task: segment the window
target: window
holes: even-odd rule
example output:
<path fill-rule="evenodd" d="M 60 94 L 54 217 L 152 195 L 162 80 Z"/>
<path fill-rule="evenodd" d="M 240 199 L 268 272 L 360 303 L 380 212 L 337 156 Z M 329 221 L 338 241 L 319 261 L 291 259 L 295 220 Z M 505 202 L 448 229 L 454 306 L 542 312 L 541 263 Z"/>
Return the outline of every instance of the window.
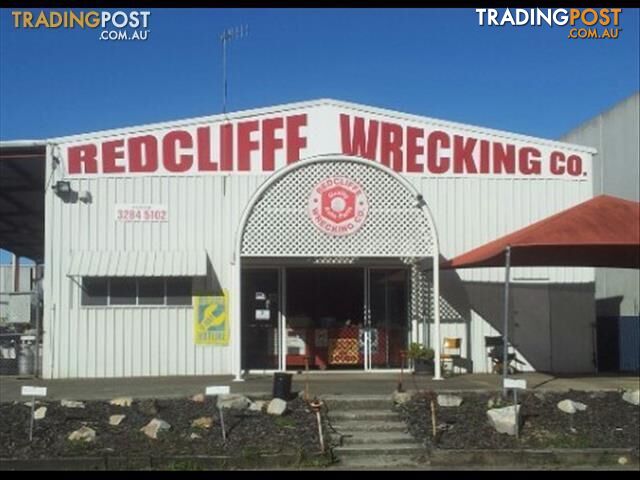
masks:
<path fill-rule="evenodd" d="M 126 277 L 114 277 L 110 278 L 94 277 L 83 277 L 81 302 L 81 306 L 190 306 L 192 302 L 192 277 L 146 277 L 142 278 Z"/>
<path fill-rule="evenodd" d="M 132 278 L 112 278 L 109 280 L 110 286 L 110 305 L 136 305 L 136 298 L 137 294 L 136 285 L 136 279 Z"/>
<path fill-rule="evenodd" d="M 184 277 L 167 278 L 167 305 L 192 305 L 192 291 L 191 278 Z"/>
<path fill-rule="evenodd" d="M 164 305 L 165 291 L 165 282 L 163 278 L 146 278 L 138 280 L 138 305 Z"/>
<path fill-rule="evenodd" d="M 87 277 L 83 279 L 82 294 L 82 305 L 92 306 L 97 305 L 108 305 L 108 280 L 104 278 Z"/>

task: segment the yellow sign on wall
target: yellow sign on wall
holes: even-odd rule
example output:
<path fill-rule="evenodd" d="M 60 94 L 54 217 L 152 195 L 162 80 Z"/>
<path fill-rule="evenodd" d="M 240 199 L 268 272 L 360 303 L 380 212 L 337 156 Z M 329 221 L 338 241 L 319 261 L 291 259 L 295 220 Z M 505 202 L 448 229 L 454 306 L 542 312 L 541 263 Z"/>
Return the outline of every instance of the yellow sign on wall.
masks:
<path fill-rule="evenodd" d="M 194 297 L 194 340 L 196 345 L 228 345 L 229 339 L 228 306 L 228 292 L 224 288 L 222 296 L 198 296 Z"/>

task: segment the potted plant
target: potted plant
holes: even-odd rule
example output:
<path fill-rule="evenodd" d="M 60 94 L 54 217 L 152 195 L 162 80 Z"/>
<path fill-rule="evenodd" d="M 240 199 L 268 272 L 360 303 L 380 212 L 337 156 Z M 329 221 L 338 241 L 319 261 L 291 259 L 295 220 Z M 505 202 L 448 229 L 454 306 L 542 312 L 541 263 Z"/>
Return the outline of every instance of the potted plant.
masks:
<path fill-rule="evenodd" d="M 407 356 L 411 361 L 413 365 L 413 373 L 429 373 L 433 374 L 434 370 L 434 359 L 435 353 L 433 349 L 425 346 L 420 343 L 411 343 L 407 352 Z"/>

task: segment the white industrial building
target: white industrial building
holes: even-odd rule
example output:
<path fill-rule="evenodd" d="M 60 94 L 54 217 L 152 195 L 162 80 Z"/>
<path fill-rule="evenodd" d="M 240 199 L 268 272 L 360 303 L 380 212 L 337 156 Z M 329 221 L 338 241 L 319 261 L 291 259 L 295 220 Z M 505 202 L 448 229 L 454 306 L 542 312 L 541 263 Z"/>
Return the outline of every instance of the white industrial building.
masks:
<path fill-rule="evenodd" d="M 640 200 L 640 92 L 636 92 L 602 113 L 578 126 L 562 137 L 561 140 L 593 147 L 599 153 L 594 157 L 593 172 L 594 195 L 607 194 L 637 202 Z M 595 274 L 596 324 L 596 365 L 599 372 L 623 371 L 640 372 L 640 269 L 613 269 L 597 268 Z"/>
<path fill-rule="evenodd" d="M 44 247 L 43 377 L 68 378 L 231 374 L 240 379 L 246 372 L 298 369 L 307 361 L 312 370 L 380 370 L 401 368 L 401 353 L 412 342 L 421 342 L 441 352 L 443 338 L 460 338 L 461 371 L 490 372 L 485 337 L 501 335 L 504 268 L 443 271 L 436 268 L 439 262 L 593 197 L 592 148 L 332 100 L 318 100 L 207 117 L 98 132 L 34 142 L 2 142 L 4 162 L 19 162 L 21 154 L 41 155 L 45 164 Z M 573 373 L 594 371 L 594 268 L 512 268 L 512 314 L 509 337 L 524 370 Z"/>

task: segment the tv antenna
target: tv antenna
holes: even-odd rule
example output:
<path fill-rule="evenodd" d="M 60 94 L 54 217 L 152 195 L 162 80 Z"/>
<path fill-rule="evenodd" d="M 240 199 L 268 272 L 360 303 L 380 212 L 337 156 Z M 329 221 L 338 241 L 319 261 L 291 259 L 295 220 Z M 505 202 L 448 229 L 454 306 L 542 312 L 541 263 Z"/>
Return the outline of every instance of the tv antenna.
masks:
<path fill-rule="evenodd" d="M 228 93 L 227 80 L 226 53 L 227 43 L 234 39 L 239 39 L 248 36 L 248 25 L 244 25 L 239 27 L 228 28 L 223 31 L 220 36 L 220 40 L 222 44 L 223 54 L 222 62 L 223 60 L 223 114 L 226 114 L 227 94 Z"/>

